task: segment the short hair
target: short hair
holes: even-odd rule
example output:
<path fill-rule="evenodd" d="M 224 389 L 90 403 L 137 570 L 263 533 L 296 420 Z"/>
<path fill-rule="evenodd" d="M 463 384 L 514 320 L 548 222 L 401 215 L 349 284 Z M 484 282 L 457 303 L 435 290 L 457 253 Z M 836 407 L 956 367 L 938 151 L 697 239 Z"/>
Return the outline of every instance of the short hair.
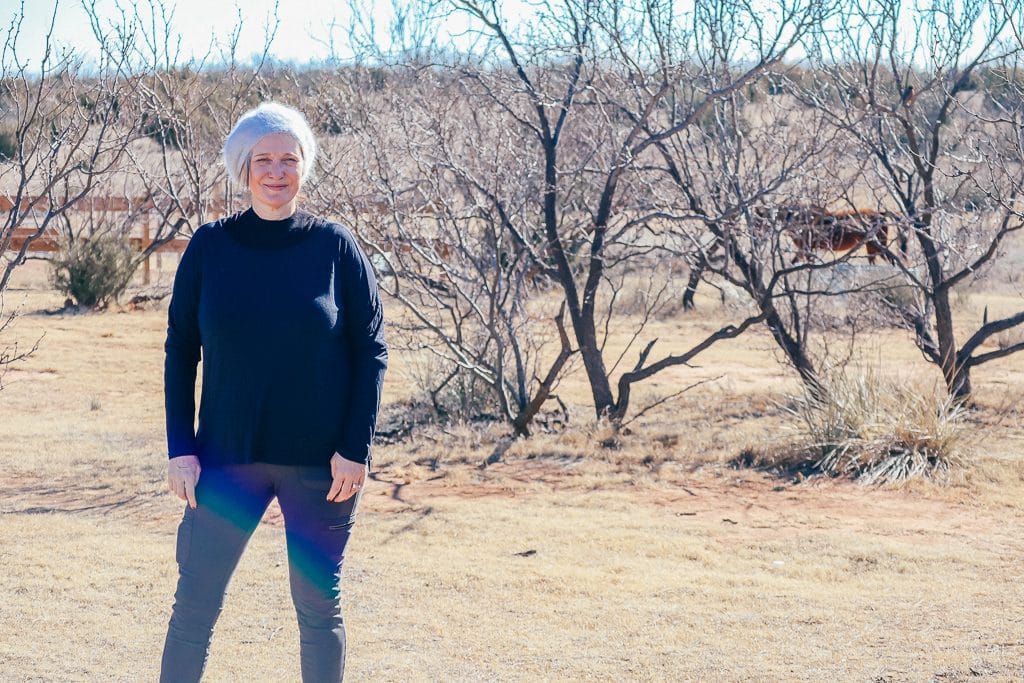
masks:
<path fill-rule="evenodd" d="M 253 147 L 265 136 L 274 133 L 285 133 L 291 135 L 298 143 L 303 157 L 303 170 L 301 181 L 305 182 L 311 173 L 316 155 L 316 142 L 314 134 L 302 113 L 295 109 L 276 102 L 265 102 L 239 118 L 224 143 L 223 158 L 228 174 L 232 181 L 243 187 L 248 184 L 248 167 Z"/>

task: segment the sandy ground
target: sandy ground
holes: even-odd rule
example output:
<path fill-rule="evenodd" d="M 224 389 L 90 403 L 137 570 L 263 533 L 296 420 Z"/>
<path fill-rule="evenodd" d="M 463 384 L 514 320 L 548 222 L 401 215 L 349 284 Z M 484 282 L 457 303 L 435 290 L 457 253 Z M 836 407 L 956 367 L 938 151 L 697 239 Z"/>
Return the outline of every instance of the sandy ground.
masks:
<path fill-rule="evenodd" d="M 723 378 L 653 414 L 612 448 L 580 411 L 570 429 L 513 445 L 500 463 L 477 467 L 494 447 L 494 433 L 469 426 L 423 432 L 408 441 L 381 447 L 350 550 L 345 579 L 350 681 L 604 680 L 685 681 L 1024 681 L 1024 430 L 1020 412 L 1024 367 L 1014 359 L 977 373 L 981 410 L 972 418 L 973 464 L 950 481 L 875 489 L 837 480 L 796 480 L 728 465 L 744 449 L 785 439 L 789 425 L 781 405 L 792 381 L 763 340 L 752 336 L 748 346 L 717 349 L 691 374 L 663 380 L 666 386 L 704 374 Z M 29 288 L 8 293 L 25 299 L 24 314 L 12 329 L 23 343 L 42 339 L 38 353 L 6 374 L 0 399 L 0 681 L 154 681 L 176 575 L 172 544 L 182 505 L 165 492 L 160 370 L 164 312 L 157 309 L 92 315 L 45 314 L 61 303 L 52 292 Z M 207 681 L 298 681 L 297 631 L 287 589 L 287 565 L 279 516 L 272 508 L 251 543 L 233 581 L 212 648 Z M 873 340 L 897 370 L 920 363 L 911 346 L 884 335 Z M 683 342 L 703 334 L 715 321 L 688 318 L 658 323 Z M 402 395 L 399 358 L 389 379 Z"/>
<path fill-rule="evenodd" d="M 367 493 L 346 569 L 346 613 L 350 643 L 349 680 L 891 680 L 1021 680 L 1024 676 L 1024 617 L 1021 613 L 1024 510 L 903 491 L 879 491 L 834 481 L 785 486 L 762 474 L 707 469 L 671 486 L 626 486 L 611 492 L 530 483 L 528 492 L 501 485 L 452 486 L 439 479 L 394 486 L 383 471 Z M 6 488 L 0 524 L 3 564 L 0 653 L 5 680 L 153 680 L 174 583 L 173 530 L 179 507 L 150 482 L 151 489 L 117 505 L 110 495 L 80 496 L 38 487 Z M 230 590 L 212 651 L 207 680 L 297 680 L 297 635 L 288 598 L 283 532 L 273 509 L 251 543 Z M 559 466 L 534 462 L 497 464 L 493 479 L 525 477 L 538 468 L 551 477 Z"/>

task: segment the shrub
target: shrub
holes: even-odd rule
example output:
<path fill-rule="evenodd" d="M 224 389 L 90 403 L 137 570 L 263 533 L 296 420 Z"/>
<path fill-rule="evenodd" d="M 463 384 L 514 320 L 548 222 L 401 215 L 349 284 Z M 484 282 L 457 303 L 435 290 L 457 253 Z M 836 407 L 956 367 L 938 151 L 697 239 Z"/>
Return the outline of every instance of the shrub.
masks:
<path fill-rule="evenodd" d="M 132 249 L 125 239 L 110 235 L 103 235 L 67 242 L 51 262 L 53 286 L 71 299 L 77 304 L 89 308 L 102 308 L 118 298 L 126 289 L 135 268 Z"/>
<path fill-rule="evenodd" d="M 156 142 L 162 147 L 173 149 L 182 149 L 186 132 L 182 124 L 171 118 L 152 115 L 148 112 L 142 114 L 141 127 L 142 134 Z"/>
<path fill-rule="evenodd" d="M 842 371 L 834 372 L 823 381 L 824 392 L 818 396 L 808 390 L 796 399 L 790 411 L 800 419 L 802 454 L 813 463 L 815 469 L 827 474 L 849 476 L 863 483 L 889 483 L 916 477 L 945 475 L 966 465 L 968 445 L 967 427 L 963 419 L 964 408 L 942 391 L 922 391 L 917 387 L 882 378 L 869 369 L 852 374 Z"/>
<path fill-rule="evenodd" d="M 3 161 L 17 157 L 18 145 L 17 135 L 15 131 L 8 129 L 0 129 L 0 161 Z"/>
<path fill-rule="evenodd" d="M 918 291 L 915 287 L 908 285 L 895 285 L 883 289 L 879 292 L 878 296 L 893 309 L 904 311 L 914 311 L 918 306 Z"/>
<path fill-rule="evenodd" d="M 438 421 L 446 423 L 495 420 L 500 411 L 494 389 L 466 368 L 458 365 L 448 359 L 421 349 L 419 354 L 410 354 L 410 361 L 405 369 L 407 378 L 417 390 L 417 399 L 430 405 Z"/>

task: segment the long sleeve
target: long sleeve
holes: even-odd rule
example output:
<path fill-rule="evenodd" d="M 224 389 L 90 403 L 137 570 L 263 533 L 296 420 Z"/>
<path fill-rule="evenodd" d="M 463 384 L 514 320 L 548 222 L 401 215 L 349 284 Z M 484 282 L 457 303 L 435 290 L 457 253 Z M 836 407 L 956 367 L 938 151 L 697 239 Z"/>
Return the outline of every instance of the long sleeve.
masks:
<path fill-rule="evenodd" d="M 368 462 L 387 359 L 381 305 L 372 268 L 347 228 L 300 211 L 283 221 L 264 221 L 251 209 L 199 227 L 184 254 L 176 276 L 169 309 L 165 362 L 165 400 L 169 456 L 196 454 L 205 468 L 257 462 L 302 466 L 325 466 L 335 451 L 356 462 Z M 196 406 L 197 365 L 203 363 L 202 398 Z"/>
<path fill-rule="evenodd" d="M 201 281 L 200 229 L 193 237 L 183 255 L 175 277 L 168 316 L 168 330 L 165 345 L 165 361 L 164 380 L 166 425 L 169 457 L 197 453 L 195 429 L 195 388 L 201 345 L 198 317 L 198 309 Z"/>
<path fill-rule="evenodd" d="M 375 277 L 369 260 L 346 230 L 346 239 L 341 243 L 340 270 L 341 297 L 344 308 L 344 332 L 349 346 L 351 367 L 350 392 L 347 414 L 342 416 L 341 440 L 335 450 L 345 458 L 357 462 L 368 462 L 380 403 L 384 375 L 387 367 L 388 351 L 384 336 L 383 312 Z"/>

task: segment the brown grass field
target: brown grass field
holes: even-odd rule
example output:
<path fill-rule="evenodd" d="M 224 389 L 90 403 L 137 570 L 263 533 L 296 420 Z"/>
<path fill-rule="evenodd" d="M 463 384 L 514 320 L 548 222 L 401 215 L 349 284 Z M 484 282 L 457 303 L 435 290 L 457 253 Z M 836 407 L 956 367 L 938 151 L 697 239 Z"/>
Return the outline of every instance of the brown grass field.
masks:
<path fill-rule="evenodd" d="M 970 416 L 971 465 L 946 481 L 871 488 L 840 480 L 813 478 L 801 482 L 727 464 L 745 449 L 775 448 L 793 438 L 793 420 L 779 407 L 796 388 L 792 373 L 778 363 L 769 340 L 760 332 L 712 348 L 694 368 L 683 368 L 642 389 L 638 403 L 700 378 L 718 378 L 647 414 L 614 446 L 586 411 L 585 388 L 569 382 L 559 390 L 575 409 L 569 429 L 515 444 L 498 464 L 479 469 L 500 435 L 492 428 L 424 429 L 402 444 L 380 446 L 345 571 L 350 681 L 1023 681 L 1024 666 L 1024 357 L 1019 355 L 975 370 L 979 410 Z M 6 372 L 0 397 L 0 681 L 154 681 L 176 576 L 172 543 L 182 504 L 166 492 L 161 378 L 166 309 L 47 315 L 62 299 L 46 287 L 41 263 L 20 270 L 4 307 L 22 306 L 22 314 L 0 343 L 42 341 L 35 355 Z M 273 509 L 254 537 L 230 588 L 208 665 L 208 681 L 298 681 L 297 631 L 288 594 L 283 531 Z M 903 332 L 883 330 L 861 343 L 884 371 L 926 382 L 936 379 Z M 698 312 L 661 320 L 653 334 L 682 348 L 731 316 L 728 308 L 702 298 Z M 966 323 L 1020 308 L 1020 293 L 1010 291 L 974 291 L 960 303 Z M 411 394 L 403 356 L 395 354 L 385 392 L 392 403 Z"/>

